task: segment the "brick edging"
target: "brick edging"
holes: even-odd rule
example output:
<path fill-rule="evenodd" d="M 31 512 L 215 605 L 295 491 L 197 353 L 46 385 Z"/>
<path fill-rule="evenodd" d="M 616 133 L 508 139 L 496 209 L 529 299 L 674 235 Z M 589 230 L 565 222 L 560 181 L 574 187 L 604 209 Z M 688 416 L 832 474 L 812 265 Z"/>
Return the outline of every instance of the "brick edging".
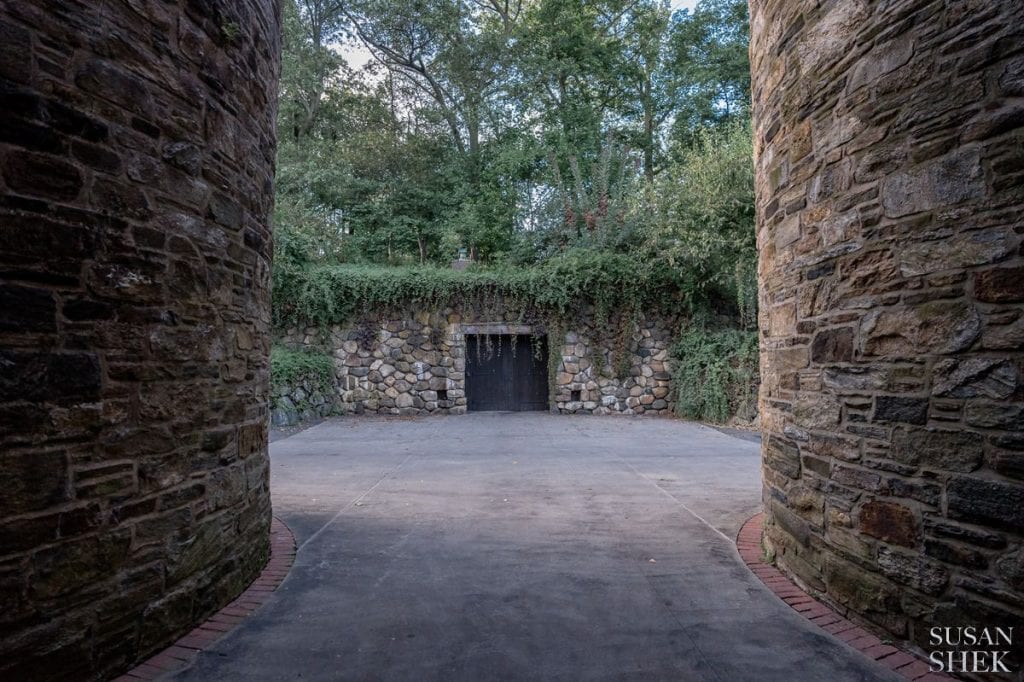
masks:
<path fill-rule="evenodd" d="M 198 653 L 210 647 L 263 605 L 286 577 L 293 563 L 296 550 L 294 537 L 291 530 L 278 518 L 274 516 L 270 531 L 271 554 L 268 562 L 258 577 L 238 597 L 191 631 L 166 648 L 117 678 L 113 682 L 134 682 L 157 679 L 167 674 L 183 669 L 192 663 Z"/>
<path fill-rule="evenodd" d="M 912 653 L 888 644 L 855 623 L 845 618 L 829 606 L 819 601 L 804 591 L 773 565 L 764 562 L 761 543 L 764 512 L 752 516 L 743 526 L 737 537 L 737 547 L 743 561 L 765 586 L 801 615 L 825 631 L 841 640 L 861 653 L 894 671 L 905 679 L 920 682 L 952 681 L 957 679 L 945 674 L 931 672 L 927 663 Z"/>

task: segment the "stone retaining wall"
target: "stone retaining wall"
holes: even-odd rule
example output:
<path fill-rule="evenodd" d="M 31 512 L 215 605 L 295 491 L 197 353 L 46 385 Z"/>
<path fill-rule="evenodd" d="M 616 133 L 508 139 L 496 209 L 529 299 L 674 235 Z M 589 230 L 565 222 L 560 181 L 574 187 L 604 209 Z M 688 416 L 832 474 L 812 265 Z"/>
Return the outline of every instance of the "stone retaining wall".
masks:
<path fill-rule="evenodd" d="M 762 351 L 761 409 L 767 542 L 781 568 L 840 606 L 930 650 L 931 626 L 1020 626 L 1024 621 L 1024 264 L 1024 4 L 1019 2 L 751 0 Z M 1016 638 L 1016 666 L 1024 662 L 1024 631 Z"/>
<path fill-rule="evenodd" d="M 267 562 L 270 506 L 266 436 L 269 334 L 269 272 L 279 21 L 275 0 L 134 0 L 130 2 L 37 0 L 0 2 L 0 604 L 0 680 L 106 679 L 181 635 L 243 590 Z"/>
<path fill-rule="evenodd" d="M 591 311 L 582 314 L 572 329 L 555 330 L 542 323 L 524 324 L 514 310 L 505 314 L 503 320 L 482 319 L 472 312 L 449 308 L 439 311 L 396 311 L 347 327 L 332 326 L 325 335 L 316 328 L 286 330 L 279 341 L 290 348 L 332 352 L 336 367 L 337 410 L 347 413 L 373 413 L 403 415 L 441 413 L 460 414 L 466 412 L 466 334 L 527 334 L 547 337 L 552 360 L 551 375 L 551 407 L 561 413 L 626 414 L 667 414 L 671 412 L 669 348 L 676 322 L 644 315 L 635 323 L 612 320 L 598 326 Z M 617 357 L 615 348 L 626 348 L 624 360 Z M 530 346 L 516 352 L 535 352 Z M 283 414 L 274 418 L 282 421 L 290 418 Z M 551 340 L 551 333 L 559 336 L 558 342 Z"/>
<path fill-rule="evenodd" d="M 278 427 L 292 426 L 301 422 L 342 413 L 341 398 L 334 386 L 322 387 L 315 381 L 307 378 L 290 383 L 272 387 L 271 396 L 271 426 Z"/>

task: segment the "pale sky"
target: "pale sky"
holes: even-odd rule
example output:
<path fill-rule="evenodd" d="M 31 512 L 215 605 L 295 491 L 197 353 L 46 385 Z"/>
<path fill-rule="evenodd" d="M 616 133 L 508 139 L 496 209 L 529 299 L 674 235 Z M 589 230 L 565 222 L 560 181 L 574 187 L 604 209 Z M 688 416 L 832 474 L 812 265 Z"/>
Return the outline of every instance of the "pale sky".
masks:
<path fill-rule="evenodd" d="M 696 4 L 697 4 L 697 0 L 672 0 L 671 5 L 673 9 L 684 9 L 682 8 L 693 10 Z"/>
<path fill-rule="evenodd" d="M 352 69 L 360 69 L 371 60 L 370 52 L 358 41 L 346 42 L 342 44 L 341 54 Z M 671 0 L 671 6 L 673 10 L 684 9 L 688 9 L 692 10 L 699 0 Z"/>

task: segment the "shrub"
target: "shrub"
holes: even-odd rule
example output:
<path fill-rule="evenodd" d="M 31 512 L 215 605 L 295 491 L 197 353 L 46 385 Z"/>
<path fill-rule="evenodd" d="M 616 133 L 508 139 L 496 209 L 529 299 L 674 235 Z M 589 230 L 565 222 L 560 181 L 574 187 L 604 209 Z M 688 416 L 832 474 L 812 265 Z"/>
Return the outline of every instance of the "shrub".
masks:
<path fill-rule="evenodd" d="M 691 146 L 676 151 L 678 159 L 660 175 L 656 184 L 655 210 L 648 230 L 648 248 L 670 264 L 692 271 L 700 287 L 708 289 L 706 295 L 713 298 L 717 292 L 733 302 L 740 328 L 753 328 L 756 323 L 756 253 L 754 221 L 755 217 L 752 136 L 749 121 L 737 121 L 723 128 L 702 130 Z"/>
<path fill-rule="evenodd" d="M 294 387 L 307 381 L 311 389 L 328 392 L 333 384 L 334 365 L 331 357 L 324 354 L 305 351 L 296 351 L 276 346 L 271 349 L 271 382 L 272 394 L 276 395 L 284 387 Z"/>
<path fill-rule="evenodd" d="M 758 385 L 758 349 L 756 332 L 733 329 L 710 331 L 699 324 L 682 328 L 678 340 L 671 349 L 673 364 L 673 382 L 676 401 L 676 413 L 681 416 L 716 423 L 725 423 L 732 415 L 749 420 L 755 416 Z"/>

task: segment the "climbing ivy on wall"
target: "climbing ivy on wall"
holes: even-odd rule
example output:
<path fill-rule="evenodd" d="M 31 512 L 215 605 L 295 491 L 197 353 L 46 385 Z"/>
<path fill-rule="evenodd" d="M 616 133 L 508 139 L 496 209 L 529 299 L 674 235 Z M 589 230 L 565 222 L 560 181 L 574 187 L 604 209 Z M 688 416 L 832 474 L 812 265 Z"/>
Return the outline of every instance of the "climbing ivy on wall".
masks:
<path fill-rule="evenodd" d="M 275 280 L 273 311 L 275 327 L 320 326 L 350 322 L 366 311 L 392 309 L 412 304 L 432 308 L 459 305 L 486 315 L 507 310 L 523 310 L 547 318 L 571 318 L 587 306 L 593 306 L 597 324 L 606 324 L 615 312 L 648 310 L 668 314 L 685 312 L 694 305 L 691 293 L 698 290 L 683 268 L 652 268 L 624 254 L 574 250 L 531 268 L 503 268 L 460 271 L 430 267 L 401 268 L 343 265 L 320 265 L 282 272 Z"/>
<path fill-rule="evenodd" d="M 297 351 L 275 345 L 271 351 L 271 381 L 272 393 L 282 387 L 294 387 L 305 381 L 309 382 L 311 387 L 326 392 L 331 390 L 334 373 L 333 359 L 328 355 L 301 350 Z"/>
<path fill-rule="evenodd" d="M 563 321 L 555 318 L 548 325 L 548 395 L 551 408 L 555 408 L 555 404 L 558 387 L 556 380 L 557 375 L 562 359 L 562 351 L 565 342 L 567 330 Z"/>
<path fill-rule="evenodd" d="M 748 419 L 756 415 L 757 357 L 756 333 L 732 329 L 714 330 L 707 328 L 715 302 L 698 298 L 704 288 L 692 281 L 690 270 L 641 263 L 626 254 L 574 250 L 530 268 L 492 268 L 461 271 L 432 267 L 378 267 L 359 265 L 315 265 L 282 271 L 275 281 L 273 317 L 276 328 L 351 325 L 372 337 L 378 325 L 377 313 L 417 307 L 434 310 L 452 306 L 472 310 L 481 318 L 502 319 L 507 311 L 518 311 L 523 321 L 546 329 L 551 347 L 549 372 L 551 396 L 556 394 L 554 380 L 566 331 L 588 310 L 593 310 L 593 323 L 604 330 L 605 339 L 593 339 L 610 351 L 590 358 L 600 374 L 609 364 L 613 375 L 623 378 L 628 372 L 637 323 L 644 312 L 686 319 L 671 352 L 678 415 L 720 423 L 735 415 Z M 302 374 L 330 381 L 331 357 L 297 353 L 277 348 L 272 357 L 272 380 L 286 382 Z"/>
<path fill-rule="evenodd" d="M 676 411 L 680 416 L 707 421 L 721 423 L 736 415 L 743 419 L 751 419 L 756 413 L 758 382 L 758 354 L 757 333 L 735 329 L 707 330 L 699 318 L 683 327 L 678 340 L 671 349 Z"/>

